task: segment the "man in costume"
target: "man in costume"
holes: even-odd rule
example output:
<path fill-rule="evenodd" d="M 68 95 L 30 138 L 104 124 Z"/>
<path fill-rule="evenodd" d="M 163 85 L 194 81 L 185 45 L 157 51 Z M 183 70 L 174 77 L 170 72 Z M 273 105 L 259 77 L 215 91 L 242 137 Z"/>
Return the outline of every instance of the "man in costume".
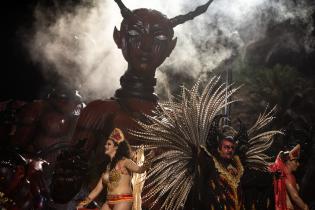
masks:
<path fill-rule="evenodd" d="M 147 177 L 151 181 L 145 188 L 150 192 L 144 196 L 144 200 L 150 200 L 153 207 L 158 203 L 162 204 L 161 209 L 172 210 L 183 209 L 214 210 L 223 209 L 235 210 L 242 208 L 242 202 L 240 186 L 240 179 L 243 173 L 243 169 L 255 169 L 267 172 L 268 166 L 268 156 L 264 153 L 272 144 L 274 135 L 282 133 L 278 130 L 260 131 L 272 121 L 274 109 L 268 112 L 262 113 L 252 127 L 248 130 L 241 126 L 238 132 L 230 126 L 220 124 L 219 122 L 225 106 L 233 102 L 227 102 L 237 89 L 221 84 L 220 78 L 214 77 L 209 80 L 204 89 L 200 93 L 199 88 L 201 81 L 197 82 L 190 90 L 183 88 L 181 97 L 175 101 L 171 100 L 165 103 L 161 103 L 156 110 L 156 117 L 146 116 L 146 122 L 138 122 L 141 130 L 134 130 L 130 133 L 138 138 L 148 150 L 158 148 L 164 151 L 151 159 L 152 167 L 148 172 Z"/>
<path fill-rule="evenodd" d="M 201 168 L 200 174 L 201 192 L 200 194 L 201 198 L 201 209 L 218 209 L 243 209 L 242 191 L 240 183 L 244 170 L 242 163 L 238 155 L 235 155 L 236 146 L 235 137 L 235 132 L 225 131 L 220 139 L 216 148 L 212 148 L 208 143 L 208 147 L 201 145 L 202 150 L 199 155 Z M 212 141 L 212 139 L 208 139 L 208 141 Z"/>
<path fill-rule="evenodd" d="M 274 182 L 275 204 L 275 210 L 291 210 L 295 209 L 308 210 L 308 206 L 302 199 L 299 195 L 299 188 L 293 173 L 298 169 L 299 164 L 298 159 L 300 155 L 300 145 L 298 144 L 290 151 L 285 152 L 281 151 L 277 157 L 275 163 L 270 166 L 270 171 L 275 173 Z"/>

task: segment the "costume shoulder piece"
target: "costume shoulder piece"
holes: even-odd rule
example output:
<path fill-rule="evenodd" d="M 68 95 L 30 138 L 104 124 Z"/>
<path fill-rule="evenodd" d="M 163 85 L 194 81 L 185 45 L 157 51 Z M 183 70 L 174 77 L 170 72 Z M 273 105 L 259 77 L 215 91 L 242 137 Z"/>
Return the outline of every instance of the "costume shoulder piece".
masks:
<path fill-rule="evenodd" d="M 197 166 L 197 154 L 200 146 L 205 144 L 211 124 L 215 116 L 220 113 L 227 104 L 233 102 L 227 102 L 226 98 L 231 96 L 238 88 L 232 88 L 220 82 L 220 78 L 214 76 L 206 85 L 202 91 L 199 90 L 200 80 L 189 90 L 185 88 L 182 89 L 181 97 L 173 100 L 171 98 L 168 102 L 159 104 L 154 116 L 146 116 L 147 119 L 146 123 L 138 122 L 140 126 L 140 130 L 129 132 L 144 142 L 145 149 L 159 148 L 164 152 L 152 158 L 152 168 L 148 172 L 147 179 L 150 179 L 150 183 L 145 186 L 150 192 L 145 195 L 144 199 L 150 200 L 154 199 L 153 205 L 163 202 L 161 209 L 179 209 L 185 204 L 188 195 L 198 176 L 198 172 L 195 166 Z"/>
<path fill-rule="evenodd" d="M 255 122 L 250 129 L 241 129 L 236 135 L 236 140 L 238 152 L 239 152 L 242 159 L 243 164 L 245 168 L 263 171 L 267 172 L 272 158 L 266 154 L 265 155 L 266 150 L 270 148 L 273 142 L 275 135 L 284 133 L 280 130 L 268 130 L 267 127 L 271 123 L 274 118 L 276 107 L 273 107 L 270 111 L 266 108 L 264 112 L 260 114 Z"/>
<path fill-rule="evenodd" d="M 229 99 L 238 89 L 220 82 L 220 77 L 213 77 L 200 92 L 200 80 L 189 90 L 183 87 L 180 98 L 171 99 L 167 102 L 159 104 L 154 116 L 146 116 L 147 119 L 145 123 L 138 121 L 140 130 L 134 130 L 129 132 L 145 144 L 145 149 L 152 149 L 157 148 L 164 152 L 152 158 L 152 168 L 148 172 L 147 178 L 151 181 L 145 187 L 149 192 L 143 198 L 152 201 L 153 206 L 157 203 L 162 204 L 162 209 L 179 209 L 184 206 L 190 191 L 196 183 L 199 176 L 198 164 L 198 155 L 202 145 L 206 145 L 216 119 L 223 113 L 225 107 L 234 101 Z M 255 167 L 255 163 L 260 163 L 265 167 L 267 156 L 262 155 L 263 151 L 270 146 L 274 134 L 278 133 L 278 131 L 273 131 L 262 133 L 257 133 L 257 130 L 270 122 L 272 117 L 268 116 L 272 113 L 268 113 L 260 116 L 256 123 L 250 130 L 246 131 L 249 137 L 246 142 L 247 145 L 245 154 L 246 160 L 246 166 Z"/>

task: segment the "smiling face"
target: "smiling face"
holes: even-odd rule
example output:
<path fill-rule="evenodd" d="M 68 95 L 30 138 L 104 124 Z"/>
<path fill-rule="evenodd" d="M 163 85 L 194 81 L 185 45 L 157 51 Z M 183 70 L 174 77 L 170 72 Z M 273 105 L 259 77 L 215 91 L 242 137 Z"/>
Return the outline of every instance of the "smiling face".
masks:
<path fill-rule="evenodd" d="M 161 65 L 170 54 L 176 45 L 176 39 L 172 40 L 173 34 L 173 30 L 168 19 L 158 11 L 146 9 L 138 9 L 133 12 L 132 18 L 124 19 L 121 25 L 121 32 L 115 29 L 114 34 L 114 39 L 117 45 L 122 51 L 124 57 L 132 69 L 137 71 L 140 74 L 154 74 L 157 67 Z"/>
<path fill-rule="evenodd" d="M 104 147 L 105 151 L 105 155 L 107 155 L 111 157 L 114 157 L 116 153 L 118 146 L 115 145 L 113 141 L 113 140 L 108 139 L 105 144 Z"/>
<path fill-rule="evenodd" d="M 220 147 L 218 148 L 219 156 L 220 154 L 221 158 L 226 159 L 232 159 L 234 155 L 235 149 L 235 143 L 231 142 L 233 141 L 225 140 L 226 139 L 222 140 Z"/>

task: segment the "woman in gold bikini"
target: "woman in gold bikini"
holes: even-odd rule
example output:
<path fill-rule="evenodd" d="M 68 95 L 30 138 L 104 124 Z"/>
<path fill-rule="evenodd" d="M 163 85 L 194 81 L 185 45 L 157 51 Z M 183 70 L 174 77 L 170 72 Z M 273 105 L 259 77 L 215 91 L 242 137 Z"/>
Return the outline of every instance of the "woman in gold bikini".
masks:
<path fill-rule="evenodd" d="M 133 202 L 133 195 L 131 183 L 132 173 L 144 173 L 149 166 L 146 162 L 143 166 L 139 166 L 134 162 L 130 159 L 131 155 L 129 143 L 126 140 L 123 133 L 119 128 L 115 128 L 112 132 L 105 144 L 105 154 L 109 156 L 111 161 L 107 166 L 106 170 L 101 176 L 96 186 L 84 200 L 80 202 L 77 208 L 81 208 L 87 205 L 96 198 L 106 185 L 107 187 L 107 196 L 106 201 L 102 206 L 101 210 L 131 210 Z"/>

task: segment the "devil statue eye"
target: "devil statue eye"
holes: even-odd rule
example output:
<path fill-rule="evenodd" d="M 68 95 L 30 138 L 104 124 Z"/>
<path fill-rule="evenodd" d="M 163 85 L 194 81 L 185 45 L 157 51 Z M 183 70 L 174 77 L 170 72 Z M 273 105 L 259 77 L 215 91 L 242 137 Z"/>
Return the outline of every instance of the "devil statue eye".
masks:
<path fill-rule="evenodd" d="M 162 34 L 158 34 L 160 35 L 156 35 L 155 38 L 156 39 L 162 41 L 164 41 L 168 39 L 166 35 Z"/>
<path fill-rule="evenodd" d="M 129 30 L 128 33 L 128 35 L 133 36 L 138 36 L 139 34 L 140 33 L 135 30 Z"/>

